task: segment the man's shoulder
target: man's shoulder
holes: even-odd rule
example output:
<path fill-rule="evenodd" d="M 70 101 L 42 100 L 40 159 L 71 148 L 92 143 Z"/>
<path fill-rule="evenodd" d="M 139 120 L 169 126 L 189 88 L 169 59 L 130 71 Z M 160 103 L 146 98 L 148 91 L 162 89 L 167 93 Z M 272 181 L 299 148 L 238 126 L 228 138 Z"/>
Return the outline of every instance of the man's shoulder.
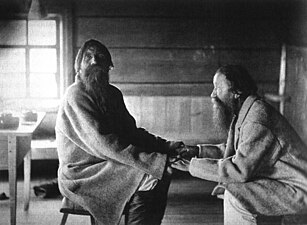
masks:
<path fill-rule="evenodd" d="M 268 115 L 273 113 L 277 113 L 277 110 L 271 105 L 263 99 L 261 98 L 258 99 L 257 98 L 251 108 L 252 113 L 253 112 L 257 112 L 255 113 L 263 115 Z"/>
<path fill-rule="evenodd" d="M 260 98 L 255 100 L 247 114 L 247 120 L 263 124 L 270 124 L 280 116 L 277 110 L 271 105 L 264 100 Z"/>
<path fill-rule="evenodd" d="M 68 94 L 72 94 L 76 92 L 81 92 L 82 90 L 81 83 L 76 82 L 72 84 L 67 88 L 66 92 L 67 96 Z"/>
<path fill-rule="evenodd" d="M 271 106 L 263 99 L 261 98 L 257 98 L 254 102 L 251 108 L 253 112 L 254 111 L 265 111 L 263 112 L 270 110 Z"/>
<path fill-rule="evenodd" d="M 78 99 L 86 97 L 87 95 L 84 89 L 81 84 L 82 83 L 74 83 L 68 87 L 64 95 L 64 101 L 69 101 L 69 102 L 78 100 Z"/>

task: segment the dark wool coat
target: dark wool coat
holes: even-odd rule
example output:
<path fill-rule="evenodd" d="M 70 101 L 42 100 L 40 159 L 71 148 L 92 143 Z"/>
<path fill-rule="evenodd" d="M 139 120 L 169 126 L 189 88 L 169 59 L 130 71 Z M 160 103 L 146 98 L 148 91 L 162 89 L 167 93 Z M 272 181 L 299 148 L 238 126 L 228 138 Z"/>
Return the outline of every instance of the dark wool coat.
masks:
<path fill-rule="evenodd" d="M 307 213 L 307 148 L 294 130 L 282 115 L 271 106 L 255 96 L 250 96 L 245 101 L 239 113 L 237 121 L 233 130 L 230 130 L 227 142 L 227 146 L 228 152 L 224 152 L 224 158 L 220 159 L 208 158 L 214 155 L 211 147 L 204 147 L 200 153 L 202 158 L 193 158 L 190 165 L 190 173 L 194 176 L 208 180 L 220 182 L 212 194 L 219 194 L 221 190 L 226 189 L 233 195 L 252 213 L 267 215 L 281 215 L 301 213 Z M 215 156 L 223 155 L 217 151 Z"/>
<path fill-rule="evenodd" d="M 164 172 L 167 156 L 166 154 L 171 144 L 160 138 L 154 136 L 150 134 L 143 129 L 136 127 L 134 118 L 130 115 L 125 106 L 122 94 L 118 89 L 110 85 L 106 95 L 99 108 L 94 99 L 89 95 L 85 91 L 81 82 L 77 80 L 73 85 L 69 87 L 61 103 L 58 114 L 56 124 L 56 133 L 59 161 L 59 168 L 58 173 L 59 187 L 62 194 L 85 208 L 101 223 L 110 225 L 118 223 L 126 203 L 136 191 L 145 173 L 149 174 L 158 179 L 161 179 Z"/>

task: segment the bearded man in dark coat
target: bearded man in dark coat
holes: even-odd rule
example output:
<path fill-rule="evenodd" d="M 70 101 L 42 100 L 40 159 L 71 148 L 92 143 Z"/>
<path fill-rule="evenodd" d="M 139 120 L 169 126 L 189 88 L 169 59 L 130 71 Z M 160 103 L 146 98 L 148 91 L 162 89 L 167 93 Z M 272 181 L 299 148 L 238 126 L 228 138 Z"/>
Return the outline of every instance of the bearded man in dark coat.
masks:
<path fill-rule="evenodd" d="M 80 205 L 91 213 L 99 224 L 118 224 L 125 208 L 126 214 L 126 224 L 160 224 L 164 215 L 167 199 L 167 194 L 170 182 L 170 170 L 169 163 L 176 154 L 182 142 L 171 142 L 155 136 L 141 128 L 137 128 L 135 120 L 129 113 L 125 105 L 121 91 L 109 83 L 109 71 L 113 66 L 110 53 L 104 45 L 96 40 L 89 40 L 81 47 L 75 60 L 76 80 L 67 90 L 61 102 L 56 123 L 56 134 L 59 160 L 58 179 L 61 193 L 72 201 Z"/>

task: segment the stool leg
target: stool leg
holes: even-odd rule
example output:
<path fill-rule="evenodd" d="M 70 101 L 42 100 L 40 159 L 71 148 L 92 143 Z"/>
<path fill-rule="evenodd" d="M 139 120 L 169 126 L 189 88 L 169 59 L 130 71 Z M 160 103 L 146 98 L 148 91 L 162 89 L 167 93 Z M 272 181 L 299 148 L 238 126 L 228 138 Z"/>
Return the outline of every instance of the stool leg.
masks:
<path fill-rule="evenodd" d="M 61 223 L 60 225 L 65 225 L 68 217 L 68 213 L 64 213 L 62 218 Z"/>
<path fill-rule="evenodd" d="M 95 225 L 96 224 L 95 219 L 92 215 L 90 215 L 91 225 Z"/>

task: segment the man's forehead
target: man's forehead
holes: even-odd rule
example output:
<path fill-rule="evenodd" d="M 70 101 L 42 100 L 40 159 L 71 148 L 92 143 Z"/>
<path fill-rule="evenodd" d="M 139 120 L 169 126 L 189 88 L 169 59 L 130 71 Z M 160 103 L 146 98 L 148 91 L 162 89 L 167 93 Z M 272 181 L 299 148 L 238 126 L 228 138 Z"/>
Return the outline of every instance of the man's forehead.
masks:
<path fill-rule="evenodd" d="M 90 53 L 94 53 L 98 52 L 101 53 L 105 53 L 104 49 L 100 46 L 96 45 L 92 45 L 88 47 L 87 47 L 85 51 L 86 52 Z"/>
<path fill-rule="evenodd" d="M 214 75 L 213 82 L 216 85 L 224 85 L 231 86 L 231 82 L 227 79 L 225 75 L 221 73 L 217 73 Z"/>

